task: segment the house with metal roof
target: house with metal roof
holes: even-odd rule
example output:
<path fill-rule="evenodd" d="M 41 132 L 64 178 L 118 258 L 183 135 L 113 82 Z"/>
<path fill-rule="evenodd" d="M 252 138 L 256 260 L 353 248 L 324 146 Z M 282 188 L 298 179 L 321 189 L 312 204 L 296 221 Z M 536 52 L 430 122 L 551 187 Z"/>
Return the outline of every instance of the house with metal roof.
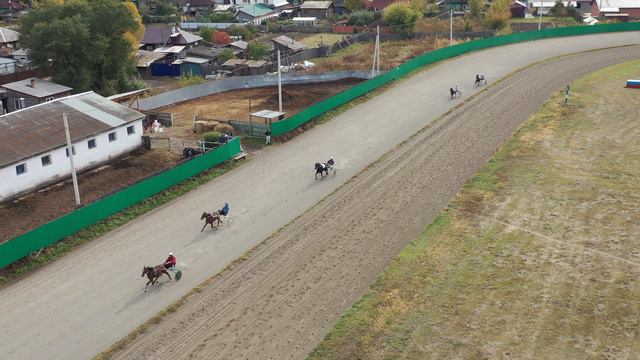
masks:
<path fill-rule="evenodd" d="M 247 23 L 251 23 L 257 25 L 259 25 L 262 21 L 271 17 L 277 17 L 277 13 L 270 7 L 264 4 L 259 3 L 241 7 L 235 12 L 235 17 L 237 21 Z"/>
<path fill-rule="evenodd" d="M 70 95 L 73 89 L 69 87 L 38 78 L 34 77 L 2 85 L 1 88 L 5 92 L 2 97 L 3 107 L 4 113 L 11 112 L 22 109 Z"/>
<path fill-rule="evenodd" d="M 142 142 L 144 114 L 119 104 L 92 92 L 88 92 L 58 99 L 0 116 L 0 179 L 0 201 L 4 201 L 47 184 L 59 181 L 68 177 L 71 173 L 62 115 L 67 114 L 75 166 L 77 170 L 89 169 L 140 147 Z"/>
<path fill-rule="evenodd" d="M 20 38 L 20 33 L 16 31 L 6 28 L 0 26 L 0 47 L 5 47 L 13 49 L 17 49 L 17 44 Z"/>
<path fill-rule="evenodd" d="M 187 49 L 196 46 L 203 40 L 201 37 L 176 27 L 166 28 L 165 27 L 155 28 L 147 27 L 141 43 L 144 50 L 152 51 L 158 48 L 170 48 L 176 46 L 182 46 Z"/>
<path fill-rule="evenodd" d="M 640 1 L 636 0 L 595 0 L 590 4 L 592 5 L 591 14 L 593 16 L 622 20 L 635 19 L 640 19 Z"/>

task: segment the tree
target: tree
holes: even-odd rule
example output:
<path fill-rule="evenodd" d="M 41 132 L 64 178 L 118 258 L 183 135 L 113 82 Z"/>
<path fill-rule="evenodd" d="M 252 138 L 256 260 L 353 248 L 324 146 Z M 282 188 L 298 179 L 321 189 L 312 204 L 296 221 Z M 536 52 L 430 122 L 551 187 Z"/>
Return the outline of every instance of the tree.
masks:
<path fill-rule="evenodd" d="M 266 60 L 270 52 L 270 48 L 268 45 L 258 42 L 254 42 L 247 45 L 247 55 L 248 59 L 253 60 Z"/>
<path fill-rule="evenodd" d="M 482 15 L 482 12 L 485 6 L 485 0 L 469 0 L 468 3 L 470 15 L 471 18 L 479 19 Z"/>
<path fill-rule="evenodd" d="M 221 50 L 220 54 L 219 54 L 216 62 L 220 65 L 224 64 L 225 62 L 234 57 L 234 53 L 232 49 L 228 48 L 226 48 Z"/>
<path fill-rule="evenodd" d="M 213 40 L 214 44 L 221 45 L 229 44 L 231 41 L 230 37 L 226 32 L 220 31 L 216 31 L 213 35 Z"/>
<path fill-rule="evenodd" d="M 167 0 L 159 0 L 156 4 L 154 15 L 159 16 L 168 16 L 173 14 L 177 14 L 177 10 L 175 6 L 172 5 L 171 1 Z"/>
<path fill-rule="evenodd" d="M 54 81 L 73 88 L 77 92 L 92 90 L 104 95 L 131 90 L 136 74 L 134 55 L 144 32 L 137 10 L 128 1 L 112 0 L 73 0 L 69 1 L 49 1 L 40 3 L 31 11 L 21 18 L 21 43 L 28 49 L 32 64 L 39 68 L 51 68 Z"/>
<path fill-rule="evenodd" d="M 566 9 L 562 1 L 558 0 L 550 11 L 551 15 L 554 16 L 557 20 L 557 18 L 565 16 L 566 12 Z"/>
<path fill-rule="evenodd" d="M 344 5 L 350 12 L 353 12 L 361 9 L 365 6 L 364 5 L 362 0 L 345 0 Z"/>
<path fill-rule="evenodd" d="M 201 37 L 206 41 L 210 42 L 213 41 L 213 38 L 215 30 L 210 28 L 204 27 L 206 28 L 202 28 L 199 32 L 200 37 Z"/>
<path fill-rule="evenodd" d="M 507 28 L 511 17 L 510 4 L 510 0 L 494 0 L 491 5 L 488 12 L 486 17 L 486 21 L 488 26 L 494 29 L 500 29 Z"/>
<path fill-rule="evenodd" d="M 424 0 L 410 0 L 410 6 L 415 12 L 419 14 L 419 19 L 423 17 L 426 12 L 426 4 Z"/>
<path fill-rule="evenodd" d="M 386 8 L 383 16 L 385 25 L 393 27 L 395 32 L 399 33 L 404 38 L 408 38 L 413 34 L 417 20 L 420 18 L 420 14 L 415 11 L 408 5 L 404 3 L 394 3 Z"/>

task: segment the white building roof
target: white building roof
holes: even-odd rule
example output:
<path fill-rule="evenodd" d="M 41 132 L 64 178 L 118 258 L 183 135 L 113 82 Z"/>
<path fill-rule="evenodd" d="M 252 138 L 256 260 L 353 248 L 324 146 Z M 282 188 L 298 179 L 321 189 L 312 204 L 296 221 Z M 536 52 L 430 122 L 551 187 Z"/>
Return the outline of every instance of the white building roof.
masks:
<path fill-rule="evenodd" d="M 181 52 L 185 49 L 185 46 L 172 46 L 170 47 L 161 47 L 154 49 L 154 52 L 167 53 L 177 54 Z"/>
<path fill-rule="evenodd" d="M 268 110 L 262 110 L 251 114 L 251 116 L 254 116 L 262 118 L 271 119 L 279 118 L 281 116 L 286 114 L 283 112 L 274 111 Z"/>
<path fill-rule="evenodd" d="M 610 8 L 619 8 L 617 9 L 624 8 L 640 8 L 640 0 L 597 0 L 596 5 L 601 7 L 602 11 L 606 11 L 603 9 Z"/>

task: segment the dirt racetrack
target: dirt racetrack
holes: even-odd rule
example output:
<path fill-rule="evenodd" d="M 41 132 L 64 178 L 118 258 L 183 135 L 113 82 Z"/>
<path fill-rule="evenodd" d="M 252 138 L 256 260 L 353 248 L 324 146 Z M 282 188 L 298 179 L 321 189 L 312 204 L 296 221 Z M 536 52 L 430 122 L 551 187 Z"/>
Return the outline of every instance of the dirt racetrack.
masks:
<path fill-rule="evenodd" d="M 222 269 L 331 194 L 405 140 L 481 90 L 472 88 L 474 75 L 479 72 L 486 73 L 489 85 L 527 64 L 581 51 L 640 43 L 638 31 L 535 41 L 480 51 L 446 61 L 403 80 L 373 98 L 284 143 L 264 148 L 252 155 L 249 162 L 163 206 L 65 255 L 61 258 L 0 289 L 0 357 L 4 359 L 86 359 L 94 356 Z M 219 301 L 210 308 L 191 304 L 176 314 L 186 321 L 182 326 L 199 333 L 177 332 L 160 341 L 155 353 L 147 347 L 171 322 L 149 329 L 150 336 L 126 351 L 133 356 L 167 359 L 165 341 L 198 357 L 197 347 L 222 354 L 220 358 L 265 357 L 280 353 L 302 358 L 345 307 L 349 306 L 397 249 L 409 240 L 399 238 L 425 226 L 430 216 L 448 201 L 447 192 L 464 181 L 466 172 L 484 162 L 488 155 L 479 147 L 496 145 L 478 135 L 487 133 L 498 139 L 504 127 L 475 117 L 466 124 L 481 127 L 462 131 L 474 137 L 458 139 L 455 134 L 435 133 L 431 139 L 452 135 L 450 143 L 461 144 L 444 163 L 433 151 L 445 151 L 442 156 L 452 154 L 446 142 L 436 141 L 424 156 L 433 157 L 432 172 L 424 168 L 403 186 L 432 186 L 437 190 L 425 191 L 410 200 L 398 193 L 389 212 L 401 214 L 379 234 L 371 233 L 363 253 L 347 251 L 364 238 L 366 232 L 357 233 L 352 240 L 341 234 L 353 227 L 373 224 L 377 218 L 361 218 L 349 213 L 363 211 L 359 203 L 331 210 L 331 220 L 322 224 L 331 235 L 337 226 L 337 243 L 318 238 L 309 244 L 294 229 L 301 226 L 299 222 L 288 228 L 294 245 L 277 247 L 279 236 L 266 244 L 277 253 L 261 251 L 234 272 L 211 285 L 229 284 Z M 522 97 L 520 90 L 497 88 L 500 98 L 509 100 L 507 120 L 513 121 L 548 95 L 548 85 L 559 91 L 559 82 L 597 66 L 603 56 L 588 52 L 583 59 L 552 74 L 545 70 L 518 84 L 526 96 Z M 176 254 L 184 277 L 178 282 L 164 280 L 144 294 L 141 265 L 161 262 L 170 250 Z M 200 232 L 202 210 L 218 206 L 229 200 L 235 224 L 217 231 Z M 336 178 L 314 182 L 312 163 L 334 155 L 338 170 Z M 636 47 L 617 50 L 607 63 L 615 63 L 638 54 Z M 317 243 L 327 255 L 339 254 L 338 260 L 345 262 L 345 271 L 334 260 L 319 264 L 316 259 L 323 259 L 323 252 L 312 253 Z M 287 266 L 272 256 L 262 263 L 260 257 L 281 255 L 290 251 L 298 253 Z M 448 88 L 456 82 L 464 94 L 461 99 L 449 100 Z M 358 273 L 356 269 L 371 258 L 372 266 Z M 270 316 L 286 304 L 291 310 Z M 208 324 L 210 332 L 203 332 L 198 324 Z M 361 198 L 362 204 L 371 204 L 372 197 Z M 379 185 L 372 182 L 370 188 L 373 195 Z M 389 217 L 376 207 L 376 216 Z M 280 264 L 273 269 L 268 259 Z M 333 266 L 324 276 L 324 266 Z M 259 307 L 277 298 L 279 302 Z M 484 102 L 483 110 L 494 106 Z M 340 205 L 340 199 L 326 200 Z M 191 309 L 193 318 L 183 312 Z M 315 282 L 322 291 L 314 291 Z M 289 336 L 300 330 L 301 336 Z M 505 120 L 504 113 L 495 119 Z"/>
<path fill-rule="evenodd" d="M 235 269 L 228 271 L 190 299 L 187 303 L 115 356 L 119 359 L 300 359 L 306 356 L 349 306 L 362 294 L 388 262 L 434 218 L 460 188 L 486 161 L 493 152 L 552 94 L 581 75 L 612 64 L 636 59 L 640 53 L 640 45 L 578 54 L 560 58 L 525 69 L 492 86 L 416 135 L 361 173 L 255 250 L 251 257 Z"/>

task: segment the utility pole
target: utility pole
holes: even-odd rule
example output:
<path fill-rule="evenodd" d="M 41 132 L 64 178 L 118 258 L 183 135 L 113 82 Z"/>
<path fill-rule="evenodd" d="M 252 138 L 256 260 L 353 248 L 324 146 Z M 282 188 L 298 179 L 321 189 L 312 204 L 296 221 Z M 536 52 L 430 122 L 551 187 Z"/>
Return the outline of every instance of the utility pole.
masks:
<path fill-rule="evenodd" d="M 277 54 L 278 74 L 278 94 L 279 108 L 279 112 L 282 112 L 282 94 L 281 73 L 281 63 L 280 50 L 277 50 Z"/>
<path fill-rule="evenodd" d="M 379 40 L 380 36 L 379 31 L 379 26 L 377 26 L 377 33 L 374 47 L 373 60 L 371 73 L 371 77 L 373 77 L 379 74 L 380 62 L 380 57 Z"/>
<path fill-rule="evenodd" d="M 453 9 L 450 9 L 450 47 L 453 43 Z"/>
<path fill-rule="evenodd" d="M 377 61 L 376 70 L 377 74 L 380 74 L 380 39 L 379 24 L 377 27 L 377 36 L 376 40 L 377 54 Z"/>
<path fill-rule="evenodd" d="M 75 167 L 74 162 L 74 158 L 73 149 L 70 138 L 70 134 L 67 117 L 67 113 L 63 113 L 63 120 L 64 126 L 67 145 L 67 150 L 70 163 L 73 184 L 74 190 L 76 207 L 80 207 L 81 205 L 78 185 Z"/>
<path fill-rule="evenodd" d="M 538 7 L 539 17 L 538 30 L 541 30 L 541 19 L 542 15 L 540 7 L 539 9 Z"/>

